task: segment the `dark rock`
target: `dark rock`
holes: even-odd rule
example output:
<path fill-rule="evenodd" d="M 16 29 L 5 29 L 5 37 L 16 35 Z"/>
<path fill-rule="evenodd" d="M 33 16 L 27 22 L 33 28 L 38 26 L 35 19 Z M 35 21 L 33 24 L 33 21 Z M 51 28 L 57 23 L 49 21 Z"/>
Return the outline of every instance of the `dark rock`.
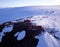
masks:
<path fill-rule="evenodd" d="M 39 39 L 38 39 L 34 37 L 38 35 L 43 31 L 44 31 L 43 27 L 41 26 L 32 25 L 32 23 L 28 20 L 24 20 L 26 21 L 14 23 L 13 26 L 13 30 L 11 32 L 5 33 L 5 37 L 4 35 L 1 43 L 0 42 L 0 47 L 36 47 L 38 43 Z M 21 32 L 23 29 L 26 33 L 25 37 L 21 40 L 17 40 L 15 36 L 14 38 L 14 34 L 19 31 Z M 0 30 L 3 31 L 1 30 L 5 27 L 0 26 Z"/>

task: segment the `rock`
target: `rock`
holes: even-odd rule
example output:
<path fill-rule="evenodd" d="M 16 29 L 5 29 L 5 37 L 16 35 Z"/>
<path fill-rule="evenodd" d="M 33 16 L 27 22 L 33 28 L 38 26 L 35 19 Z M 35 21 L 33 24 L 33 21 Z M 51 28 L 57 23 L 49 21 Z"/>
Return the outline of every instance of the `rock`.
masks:
<path fill-rule="evenodd" d="M 5 26 L 3 28 L 3 23 L 0 27 L 0 28 L 1 33 L 3 29 L 6 25 L 7 27 L 7 29 L 10 25 L 13 25 L 13 28 L 11 32 L 4 32 L 5 36 L 3 36 L 2 41 L 0 44 L 0 47 L 36 47 L 38 43 L 39 39 L 35 38 L 35 36 L 38 36 L 42 31 L 43 33 L 44 29 L 42 26 L 37 26 L 33 24 L 30 20 L 26 19 L 25 20 L 21 22 L 16 22 L 18 21 L 14 22 L 10 21 L 12 22 L 8 22 L 4 24 Z M 18 38 L 13 36 L 18 32 L 22 32 L 24 29 L 25 33 L 26 33 L 24 38 L 20 40 L 18 40 L 16 39 Z M 13 24 L 11 24 L 11 23 L 12 23 Z"/>

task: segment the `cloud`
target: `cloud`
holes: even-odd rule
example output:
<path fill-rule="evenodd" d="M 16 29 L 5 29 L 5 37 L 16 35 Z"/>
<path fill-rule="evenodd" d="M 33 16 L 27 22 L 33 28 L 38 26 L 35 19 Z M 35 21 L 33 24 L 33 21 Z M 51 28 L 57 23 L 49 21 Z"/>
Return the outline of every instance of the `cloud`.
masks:
<path fill-rule="evenodd" d="M 0 0 L 0 8 L 3 7 L 15 7 L 24 6 L 28 6 L 41 5 L 60 5 L 60 0 Z"/>

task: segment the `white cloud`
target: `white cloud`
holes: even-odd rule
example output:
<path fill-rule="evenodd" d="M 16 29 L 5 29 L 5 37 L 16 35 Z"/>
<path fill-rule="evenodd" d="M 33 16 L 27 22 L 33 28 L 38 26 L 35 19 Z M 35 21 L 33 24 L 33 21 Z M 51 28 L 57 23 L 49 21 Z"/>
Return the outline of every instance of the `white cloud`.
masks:
<path fill-rule="evenodd" d="M 15 7 L 24 6 L 28 6 L 41 5 L 60 5 L 60 0 L 12 0 L 8 1 L 10 0 L 4 0 L 6 1 L 2 0 L 4 1 L 0 0 L 0 7 Z"/>

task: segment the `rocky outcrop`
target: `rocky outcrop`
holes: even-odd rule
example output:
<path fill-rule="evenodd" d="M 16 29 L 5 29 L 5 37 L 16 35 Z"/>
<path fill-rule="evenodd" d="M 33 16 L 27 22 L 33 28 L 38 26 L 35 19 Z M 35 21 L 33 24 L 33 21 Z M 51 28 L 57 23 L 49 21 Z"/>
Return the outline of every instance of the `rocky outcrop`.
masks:
<path fill-rule="evenodd" d="M 38 43 L 39 39 L 38 39 L 34 37 L 38 35 L 45 30 L 43 28 L 42 26 L 38 26 L 31 24 L 33 23 L 29 21 L 31 20 L 25 20 L 21 22 L 12 22 L 12 21 L 4 23 L 5 24 L 0 25 L 0 31 L 1 33 L 3 29 L 6 25 L 7 26 L 13 25 L 13 30 L 10 32 L 5 33 L 5 37 L 4 35 L 1 43 L 0 42 L 0 47 L 36 47 Z M 19 31 L 21 32 L 23 30 L 26 32 L 25 37 L 21 40 L 17 40 L 15 36 L 14 38 L 14 34 Z"/>

